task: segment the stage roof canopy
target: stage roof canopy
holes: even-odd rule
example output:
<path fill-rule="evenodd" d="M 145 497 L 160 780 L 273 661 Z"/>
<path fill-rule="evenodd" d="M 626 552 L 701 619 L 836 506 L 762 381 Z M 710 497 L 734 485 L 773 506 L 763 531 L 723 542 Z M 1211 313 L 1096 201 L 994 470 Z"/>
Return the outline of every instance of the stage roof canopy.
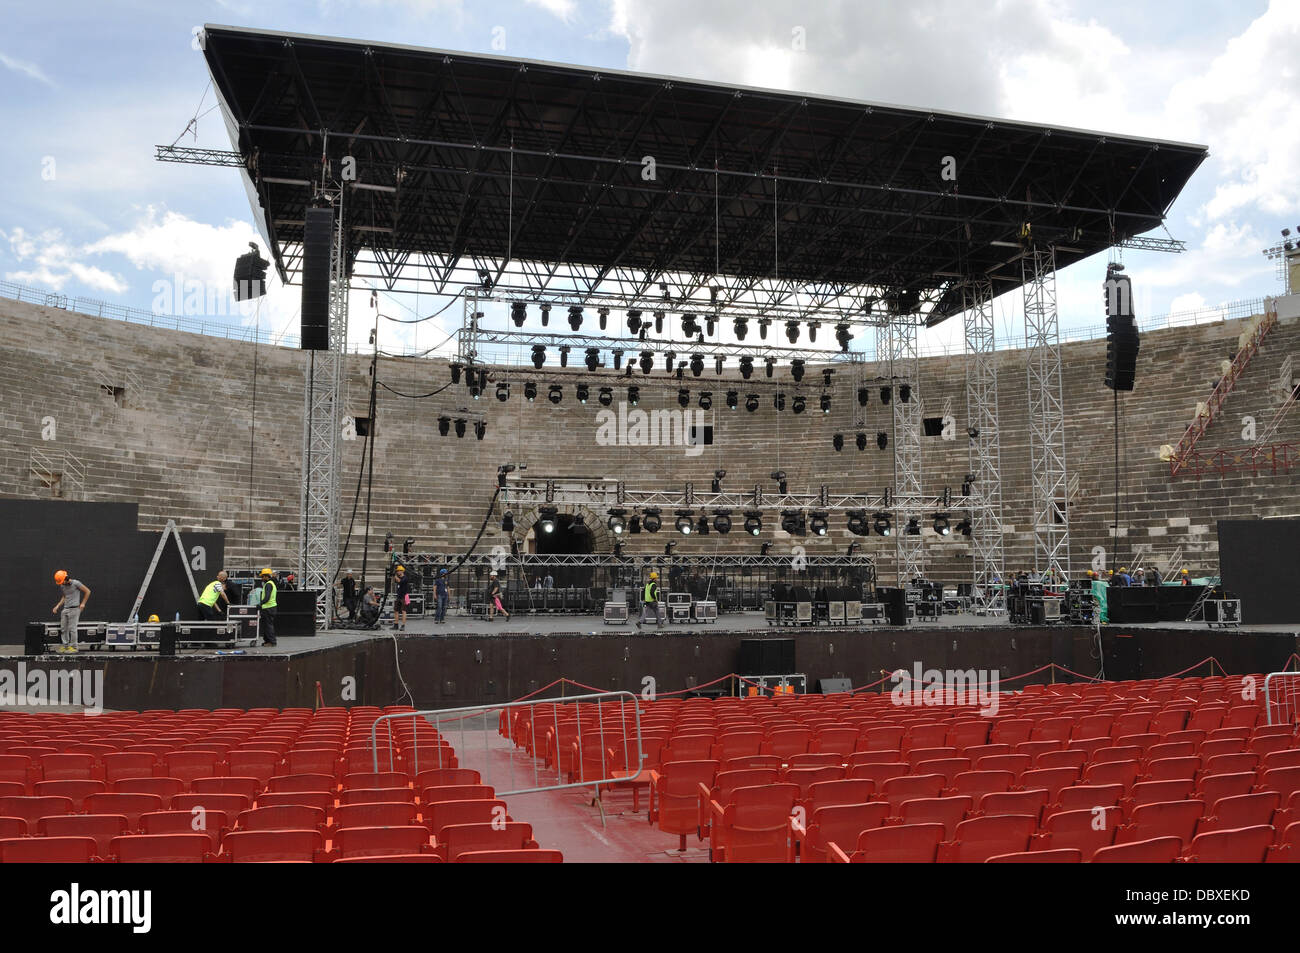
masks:
<path fill-rule="evenodd" d="M 356 179 L 344 192 L 348 253 L 364 255 L 388 284 L 412 265 L 443 291 L 458 267 L 490 271 L 500 290 L 508 258 L 543 285 L 557 264 L 597 282 L 617 273 L 639 272 L 648 283 L 667 273 L 880 290 L 881 296 L 933 302 L 932 320 L 962 310 L 959 277 L 986 274 L 1000 293 L 1021 284 L 1021 228 L 1028 223 L 1035 241 L 1055 244 L 1058 268 L 1161 225 L 1170 205 L 1208 153 L 1203 146 L 635 73 L 404 46 L 207 25 L 202 45 L 273 256 L 286 281 L 299 269 L 304 216 L 327 155 L 333 180 L 345 175 L 344 157 L 354 157 Z"/>

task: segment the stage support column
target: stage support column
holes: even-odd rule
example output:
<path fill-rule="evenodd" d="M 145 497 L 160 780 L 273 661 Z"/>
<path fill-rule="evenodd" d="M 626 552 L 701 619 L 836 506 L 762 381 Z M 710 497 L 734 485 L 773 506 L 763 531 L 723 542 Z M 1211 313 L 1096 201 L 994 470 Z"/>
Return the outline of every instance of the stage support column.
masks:
<path fill-rule="evenodd" d="M 970 506 L 973 582 L 977 608 L 997 614 L 1005 612 L 1005 556 L 1003 538 L 996 355 L 992 286 L 988 278 L 980 277 L 966 281 L 964 288 L 966 361 L 966 389 L 970 475 L 974 477 L 966 503 Z"/>

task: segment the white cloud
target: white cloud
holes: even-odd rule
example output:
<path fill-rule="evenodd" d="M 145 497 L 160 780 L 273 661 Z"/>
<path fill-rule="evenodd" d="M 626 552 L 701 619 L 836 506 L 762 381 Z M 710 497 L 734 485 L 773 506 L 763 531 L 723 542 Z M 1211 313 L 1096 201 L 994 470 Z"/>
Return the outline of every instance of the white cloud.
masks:
<path fill-rule="evenodd" d="M 526 4 L 541 8 L 567 23 L 571 21 L 577 10 L 576 0 L 526 0 Z"/>
<path fill-rule="evenodd" d="M 37 65 L 13 58 L 0 51 L 0 64 L 9 70 L 23 74 L 51 87 L 56 85 Z"/>
<path fill-rule="evenodd" d="M 60 292 L 71 282 L 78 282 L 83 286 L 97 291 L 118 295 L 125 293 L 129 287 L 120 277 L 106 270 L 86 264 L 78 259 L 84 256 L 84 250 L 66 242 L 58 229 L 50 229 L 33 236 L 21 228 L 15 228 L 6 233 L 0 230 L 0 239 L 7 240 L 12 257 L 24 267 L 4 273 L 6 280 L 48 288 Z"/>

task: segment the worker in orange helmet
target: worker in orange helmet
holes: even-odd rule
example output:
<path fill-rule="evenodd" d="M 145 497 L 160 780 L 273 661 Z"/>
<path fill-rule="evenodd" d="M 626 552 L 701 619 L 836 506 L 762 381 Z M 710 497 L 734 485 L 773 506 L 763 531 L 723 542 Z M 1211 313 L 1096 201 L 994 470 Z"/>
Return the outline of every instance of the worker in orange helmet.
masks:
<path fill-rule="evenodd" d="M 67 653 L 76 653 L 77 627 L 91 591 L 79 580 L 71 579 L 67 571 L 60 569 L 54 573 L 54 581 L 61 591 L 61 597 L 53 608 L 52 613 L 60 618 L 60 635 L 61 645 L 56 651 Z"/>

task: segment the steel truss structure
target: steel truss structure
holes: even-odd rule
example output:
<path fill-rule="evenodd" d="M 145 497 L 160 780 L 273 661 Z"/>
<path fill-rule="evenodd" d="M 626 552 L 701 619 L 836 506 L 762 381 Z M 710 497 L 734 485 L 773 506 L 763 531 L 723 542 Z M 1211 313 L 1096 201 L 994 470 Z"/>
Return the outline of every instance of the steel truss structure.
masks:
<path fill-rule="evenodd" d="M 1000 441 L 992 284 L 985 279 L 973 279 L 966 284 L 965 341 L 967 354 L 966 387 L 970 474 L 974 478 L 970 497 L 979 504 L 972 509 L 972 528 L 971 539 L 975 609 L 998 614 L 1005 611 L 1005 592 L 1000 582 L 1005 579 L 1000 458 Z"/>
<path fill-rule="evenodd" d="M 346 231 L 342 227 L 343 195 L 334 193 L 334 227 L 330 267 L 328 351 L 310 351 L 305 369 L 303 451 L 303 474 L 298 573 L 303 588 L 319 590 L 322 594 L 315 605 L 318 629 L 328 623 L 329 599 L 339 561 L 340 476 L 341 472 L 340 415 L 348 323 L 349 276 L 345 244 Z"/>
<path fill-rule="evenodd" d="M 1024 310 L 1028 356 L 1027 379 L 1032 486 L 1031 511 L 1033 515 L 1035 572 L 1050 569 L 1060 578 L 1068 578 L 1070 563 L 1068 484 L 1065 450 L 1062 372 L 1055 281 L 1055 253 L 1053 245 L 1041 246 L 1029 240 L 1022 257 Z"/>
<path fill-rule="evenodd" d="M 911 519 L 922 521 L 924 504 L 917 505 L 922 499 L 922 401 L 919 391 L 920 367 L 917 343 L 918 325 L 912 316 L 904 316 L 879 327 L 877 333 L 877 358 L 886 364 L 885 370 L 892 383 L 892 401 L 894 483 L 899 530 L 897 534 L 897 583 L 900 587 L 915 578 L 924 578 L 924 551 L 923 536 L 910 534 L 905 531 Z M 901 393 L 903 385 L 910 389 L 909 399 L 904 400 Z M 937 509 L 943 510 L 943 500 L 939 499 Z"/>
<path fill-rule="evenodd" d="M 420 553 L 401 557 L 403 566 L 426 566 L 441 567 L 454 563 L 500 570 L 502 566 L 523 568 L 615 568 L 637 565 L 674 565 L 690 570 L 713 570 L 760 569 L 790 570 L 792 558 L 787 554 L 752 555 L 748 554 L 681 555 L 645 554 L 618 555 L 610 554 L 521 554 L 516 557 L 477 553 L 467 555 L 430 553 Z M 808 554 L 801 563 L 811 570 L 865 571 L 874 579 L 874 559 L 864 554 L 830 556 Z"/>

